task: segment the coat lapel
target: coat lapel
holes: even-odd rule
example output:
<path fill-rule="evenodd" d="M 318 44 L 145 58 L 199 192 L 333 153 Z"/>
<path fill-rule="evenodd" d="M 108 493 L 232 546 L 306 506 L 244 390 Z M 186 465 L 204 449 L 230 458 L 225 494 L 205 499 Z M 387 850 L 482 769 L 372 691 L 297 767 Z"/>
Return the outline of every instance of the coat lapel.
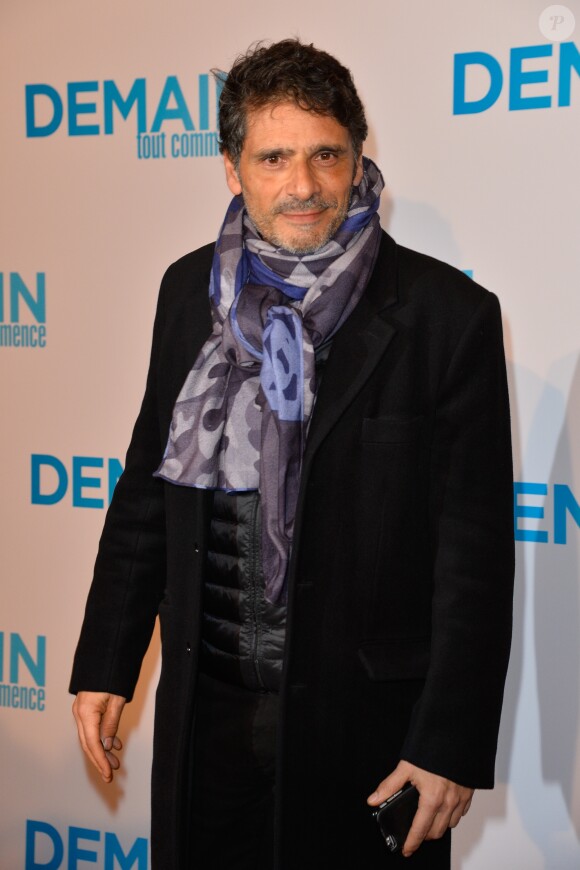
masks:
<path fill-rule="evenodd" d="M 302 476 L 306 476 L 313 456 L 323 440 L 365 384 L 383 355 L 396 332 L 396 328 L 380 315 L 397 301 L 396 270 L 397 249 L 395 242 L 384 232 L 376 265 L 368 285 L 358 305 L 333 340 L 333 344 L 318 393 L 309 431 L 303 463 Z"/>

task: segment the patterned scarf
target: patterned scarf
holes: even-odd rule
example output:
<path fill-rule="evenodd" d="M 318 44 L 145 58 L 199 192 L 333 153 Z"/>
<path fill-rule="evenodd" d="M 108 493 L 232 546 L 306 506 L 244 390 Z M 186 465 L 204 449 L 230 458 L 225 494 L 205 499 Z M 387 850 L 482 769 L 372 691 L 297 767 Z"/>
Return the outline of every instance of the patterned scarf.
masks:
<path fill-rule="evenodd" d="M 363 179 L 353 190 L 348 215 L 331 240 L 315 253 L 294 255 L 260 238 L 245 211 L 242 196 L 235 196 L 229 207 L 215 249 L 209 289 L 214 330 L 200 352 L 176 401 L 165 455 L 156 476 L 179 485 L 235 492 L 260 489 L 262 509 L 262 552 L 266 599 L 276 604 L 286 599 L 285 581 L 291 546 L 305 440 L 316 393 L 315 349 L 328 342 L 352 312 L 367 285 L 378 254 L 380 227 L 377 211 L 384 180 L 375 164 L 365 158 Z"/>

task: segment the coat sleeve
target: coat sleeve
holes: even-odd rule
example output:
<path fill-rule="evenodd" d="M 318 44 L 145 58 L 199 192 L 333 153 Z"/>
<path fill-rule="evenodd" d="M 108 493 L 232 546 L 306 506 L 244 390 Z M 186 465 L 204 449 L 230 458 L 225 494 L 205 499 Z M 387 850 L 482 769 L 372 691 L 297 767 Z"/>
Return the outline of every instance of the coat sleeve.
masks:
<path fill-rule="evenodd" d="M 165 315 L 164 303 L 168 281 L 166 273 L 160 292 L 153 334 L 152 350 L 145 394 L 126 457 L 125 469 L 118 481 L 107 514 L 101 538 L 79 642 L 75 654 L 70 689 L 73 694 L 81 690 L 110 692 L 131 699 L 134 691 L 143 657 L 149 644 L 159 604 L 165 587 L 166 557 L 164 493 L 163 483 L 152 475 L 159 466 L 165 444 L 161 443 L 158 409 L 158 385 L 157 368 Z"/>
<path fill-rule="evenodd" d="M 509 407 L 499 304 L 496 297 L 488 292 L 472 316 L 453 354 L 438 395 L 431 462 L 430 519 L 433 568 L 432 638 L 430 665 L 423 693 L 416 704 L 401 758 L 466 786 L 485 788 L 493 786 L 498 730 L 511 638 L 514 563 L 513 492 Z"/>

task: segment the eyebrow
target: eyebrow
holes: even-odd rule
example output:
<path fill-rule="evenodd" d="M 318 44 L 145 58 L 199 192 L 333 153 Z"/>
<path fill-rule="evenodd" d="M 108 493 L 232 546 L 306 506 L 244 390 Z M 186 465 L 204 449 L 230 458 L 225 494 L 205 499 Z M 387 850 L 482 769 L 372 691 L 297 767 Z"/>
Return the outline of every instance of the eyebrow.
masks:
<path fill-rule="evenodd" d="M 271 157 L 288 157 L 292 156 L 296 153 L 295 149 L 280 147 L 259 149 L 251 154 L 251 158 L 259 161 Z M 325 144 L 321 143 L 313 146 L 306 151 L 310 156 L 322 152 L 332 152 L 338 154 L 343 154 L 347 153 L 348 149 L 341 145 L 336 144 Z"/>

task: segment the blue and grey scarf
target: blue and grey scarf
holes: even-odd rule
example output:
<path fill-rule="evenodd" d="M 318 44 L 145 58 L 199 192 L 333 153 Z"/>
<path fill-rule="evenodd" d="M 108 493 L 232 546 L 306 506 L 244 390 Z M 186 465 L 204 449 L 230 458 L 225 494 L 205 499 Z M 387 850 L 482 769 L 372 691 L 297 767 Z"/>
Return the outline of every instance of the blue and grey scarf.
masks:
<path fill-rule="evenodd" d="M 296 255 L 275 247 L 260 237 L 246 213 L 241 195 L 234 198 L 229 207 L 215 249 L 209 290 L 214 330 L 200 352 L 177 399 L 163 461 L 156 475 L 178 485 L 229 491 L 260 490 L 262 508 L 262 552 L 266 599 L 274 603 L 285 600 L 285 581 L 291 546 L 305 440 L 316 393 L 315 349 L 328 341 L 350 315 L 366 287 L 377 257 L 380 239 L 378 208 L 383 179 L 376 165 L 365 157 L 363 179 L 353 190 L 348 215 L 331 240 L 315 253 Z"/>

